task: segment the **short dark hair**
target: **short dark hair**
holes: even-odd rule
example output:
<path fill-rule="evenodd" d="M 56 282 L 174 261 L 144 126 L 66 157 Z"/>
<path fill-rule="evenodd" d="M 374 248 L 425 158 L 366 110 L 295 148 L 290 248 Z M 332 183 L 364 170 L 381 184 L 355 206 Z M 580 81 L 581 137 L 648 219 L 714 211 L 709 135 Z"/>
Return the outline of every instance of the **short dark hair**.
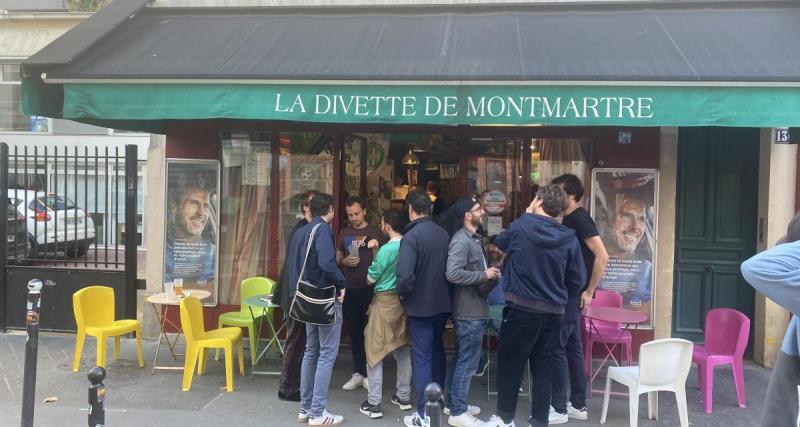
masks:
<path fill-rule="evenodd" d="M 385 209 L 382 215 L 382 218 L 385 224 L 389 225 L 392 229 L 394 231 L 398 233 L 402 233 L 409 221 L 408 218 L 407 213 L 402 210 L 395 208 Z"/>
<path fill-rule="evenodd" d="M 334 205 L 334 201 L 333 197 L 329 194 L 323 193 L 318 193 L 314 195 L 309 204 L 311 213 L 314 217 L 327 215 L 330 210 Z"/>
<path fill-rule="evenodd" d="M 420 215 L 429 215 L 430 213 L 432 203 L 428 195 L 425 190 L 419 188 L 415 188 L 409 192 L 406 199 L 408 204 L 414 212 Z"/>
<path fill-rule="evenodd" d="M 551 183 L 558 185 L 563 185 L 563 189 L 567 195 L 571 195 L 574 196 L 576 202 L 580 201 L 584 194 L 585 189 L 580 179 L 576 175 L 572 174 L 564 174 L 553 179 Z"/>
<path fill-rule="evenodd" d="M 310 198 L 312 198 L 319 193 L 318 192 L 317 190 L 309 190 L 300 194 L 299 197 L 301 201 L 301 208 L 302 206 L 309 207 L 310 205 Z"/>
<path fill-rule="evenodd" d="M 567 207 L 567 194 L 559 185 L 551 184 L 540 188 L 536 195 L 542 200 L 542 208 L 548 216 L 555 217 L 561 216 Z"/>
<path fill-rule="evenodd" d="M 351 196 L 346 199 L 345 204 L 346 207 L 349 207 L 357 203 L 362 209 L 366 209 L 366 205 L 363 199 L 359 196 Z"/>

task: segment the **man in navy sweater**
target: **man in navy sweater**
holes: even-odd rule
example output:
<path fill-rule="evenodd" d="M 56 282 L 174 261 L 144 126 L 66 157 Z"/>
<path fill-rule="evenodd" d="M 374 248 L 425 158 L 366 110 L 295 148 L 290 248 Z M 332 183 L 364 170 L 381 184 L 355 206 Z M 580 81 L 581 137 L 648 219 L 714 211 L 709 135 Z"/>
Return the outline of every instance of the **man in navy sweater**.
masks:
<path fill-rule="evenodd" d="M 424 412 L 425 402 L 424 389 L 432 380 L 444 388 L 445 380 L 445 356 L 442 338 L 447 320 L 451 311 L 451 294 L 446 277 L 446 269 L 450 237 L 445 230 L 430 219 L 431 200 L 423 189 L 415 189 L 409 192 L 407 199 L 410 222 L 406 228 L 400 246 L 398 258 L 396 289 L 408 317 L 413 349 L 412 357 L 413 367 L 413 376 L 418 406 L 417 411 L 412 415 L 404 417 L 404 424 L 408 427 L 424 427 L 428 425 Z"/>
<path fill-rule="evenodd" d="M 569 293 L 576 293 L 585 285 L 586 273 L 578 241 L 574 231 L 562 225 L 559 220 L 567 206 L 567 195 L 559 185 L 549 185 L 540 189 L 526 212 L 495 240 L 496 246 L 506 254 L 506 262 L 503 268 L 505 307 L 500 335 L 497 386 L 498 391 L 497 412 L 484 426 L 499 427 L 513 427 L 521 379 L 526 365 L 530 363 L 533 379 L 531 422 L 532 427 L 548 426 L 553 364 L 553 355 L 560 350 L 560 332 Z"/>

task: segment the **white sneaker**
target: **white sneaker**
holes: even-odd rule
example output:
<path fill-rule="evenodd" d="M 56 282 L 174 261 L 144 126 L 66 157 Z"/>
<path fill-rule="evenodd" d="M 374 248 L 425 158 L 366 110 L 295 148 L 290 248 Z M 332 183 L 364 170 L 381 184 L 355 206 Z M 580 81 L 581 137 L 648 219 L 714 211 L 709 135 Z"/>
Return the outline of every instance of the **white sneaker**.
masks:
<path fill-rule="evenodd" d="M 309 414 L 306 410 L 301 408 L 299 411 L 297 419 L 298 424 L 299 423 L 307 423 L 309 419 Z"/>
<path fill-rule="evenodd" d="M 355 390 L 363 385 L 365 379 L 362 375 L 358 373 L 354 373 L 351 378 L 351 379 L 346 382 L 341 388 L 346 391 L 351 391 Z"/>
<path fill-rule="evenodd" d="M 572 406 L 571 402 L 568 402 L 567 408 L 567 412 L 568 418 L 578 420 L 588 420 L 588 412 L 587 408 L 577 409 Z"/>
<path fill-rule="evenodd" d="M 480 407 L 472 405 L 467 405 L 467 411 L 466 413 L 473 416 L 480 414 L 481 410 Z M 446 406 L 443 411 L 444 415 L 449 416 L 450 414 L 450 409 Z"/>
<path fill-rule="evenodd" d="M 479 427 L 515 427 L 515 424 L 513 420 L 508 424 L 503 421 L 500 417 L 496 415 L 492 415 L 489 420 L 479 425 Z"/>
<path fill-rule="evenodd" d="M 405 416 L 403 419 L 404 425 L 406 427 L 430 427 L 428 416 L 424 419 L 420 417 L 418 412 L 415 411 L 412 415 Z"/>
<path fill-rule="evenodd" d="M 483 422 L 467 412 L 457 416 L 449 416 L 447 422 L 450 426 L 457 427 L 477 427 Z"/>
<path fill-rule="evenodd" d="M 369 391 L 369 382 L 367 377 L 363 377 L 362 384 L 361 384 L 364 389 L 368 391 Z"/>
<path fill-rule="evenodd" d="M 320 417 L 311 417 L 308 422 L 310 426 L 335 425 L 341 424 L 344 420 L 343 416 L 329 413 L 326 409 Z"/>
<path fill-rule="evenodd" d="M 554 410 L 551 410 L 549 414 L 549 424 L 554 425 L 567 423 L 569 419 L 567 414 L 566 413 L 562 414 Z"/>

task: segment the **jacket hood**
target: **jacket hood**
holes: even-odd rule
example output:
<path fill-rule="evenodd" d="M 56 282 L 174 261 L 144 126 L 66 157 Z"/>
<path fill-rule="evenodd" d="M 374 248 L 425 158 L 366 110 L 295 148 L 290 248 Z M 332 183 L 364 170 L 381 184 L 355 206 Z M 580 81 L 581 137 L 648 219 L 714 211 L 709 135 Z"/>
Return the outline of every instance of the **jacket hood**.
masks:
<path fill-rule="evenodd" d="M 547 248 L 552 248 L 561 247 L 572 239 L 575 234 L 574 230 L 564 226 L 554 219 L 530 213 L 527 213 L 520 217 L 523 232 L 534 241 L 537 245 Z"/>

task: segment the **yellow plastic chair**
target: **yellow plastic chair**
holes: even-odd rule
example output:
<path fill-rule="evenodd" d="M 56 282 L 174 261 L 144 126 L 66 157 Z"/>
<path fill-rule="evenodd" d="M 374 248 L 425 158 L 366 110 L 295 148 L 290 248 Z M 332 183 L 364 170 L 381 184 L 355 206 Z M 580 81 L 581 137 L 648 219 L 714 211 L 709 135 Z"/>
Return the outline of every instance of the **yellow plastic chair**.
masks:
<path fill-rule="evenodd" d="M 114 360 L 119 359 L 120 336 L 131 332 L 135 333 L 137 353 L 140 368 L 144 367 L 141 337 L 141 327 L 138 320 L 130 319 L 115 320 L 115 297 L 113 288 L 104 286 L 90 286 L 73 293 L 73 309 L 77 327 L 77 334 L 73 365 L 73 373 L 78 371 L 86 335 L 92 336 L 97 339 L 97 365 L 105 368 L 107 347 L 107 341 L 108 337 L 114 337 Z"/>
<path fill-rule="evenodd" d="M 186 340 L 186 350 L 182 390 L 189 392 L 196 364 L 198 376 L 204 374 L 207 363 L 208 348 L 222 348 L 225 352 L 226 388 L 228 392 L 233 392 L 233 347 L 235 343 L 238 348 L 238 359 L 240 375 L 244 375 L 244 365 L 242 331 L 237 327 L 222 328 L 206 331 L 204 325 L 202 303 L 196 298 L 189 296 L 180 301 L 180 315 L 183 332 Z"/>
<path fill-rule="evenodd" d="M 256 317 L 254 322 L 249 306 L 244 302 L 250 297 L 256 295 L 272 294 L 276 282 L 271 279 L 263 277 L 252 277 L 242 280 L 240 287 L 240 310 L 236 311 L 223 313 L 218 320 L 218 328 L 226 326 L 244 327 L 248 329 L 251 363 L 254 367 L 256 363 L 257 351 L 257 327 L 261 317 L 260 315 L 263 309 L 259 307 L 254 308 L 253 313 Z M 215 360 L 219 360 L 219 348 L 215 352 Z M 272 316 L 273 309 L 268 309 L 266 316 Z M 273 351 L 276 345 L 277 344 L 273 343 Z"/>

